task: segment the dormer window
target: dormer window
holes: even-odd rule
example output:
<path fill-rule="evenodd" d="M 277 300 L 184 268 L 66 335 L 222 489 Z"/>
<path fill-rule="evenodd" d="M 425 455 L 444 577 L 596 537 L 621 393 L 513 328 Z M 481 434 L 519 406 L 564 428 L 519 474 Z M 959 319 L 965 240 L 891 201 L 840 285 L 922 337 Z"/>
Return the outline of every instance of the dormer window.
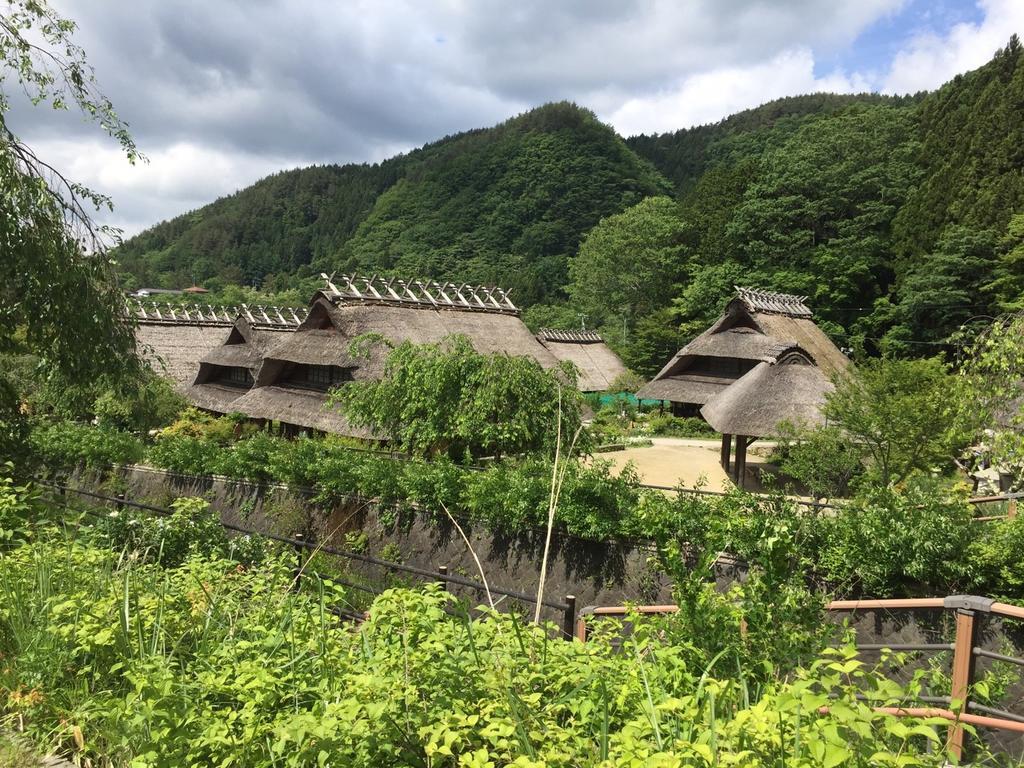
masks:
<path fill-rule="evenodd" d="M 283 378 L 288 385 L 295 387 L 320 391 L 327 391 L 353 379 L 351 368 L 343 368 L 338 366 L 293 364 L 286 372 Z"/>
<path fill-rule="evenodd" d="M 249 389 L 253 386 L 254 380 L 251 371 L 245 367 L 236 367 L 218 366 L 218 374 L 214 377 L 217 382 L 230 386 Z"/>

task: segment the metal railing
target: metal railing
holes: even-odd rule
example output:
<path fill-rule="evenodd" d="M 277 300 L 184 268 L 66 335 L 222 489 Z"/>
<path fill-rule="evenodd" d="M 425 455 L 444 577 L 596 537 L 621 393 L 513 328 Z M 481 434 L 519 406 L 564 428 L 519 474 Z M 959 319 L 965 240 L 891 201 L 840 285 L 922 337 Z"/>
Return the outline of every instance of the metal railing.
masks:
<path fill-rule="evenodd" d="M 1024 621 L 1024 607 L 1012 605 L 973 595 L 957 595 L 941 598 L 921 598 L 862 600 L 834 600 L 827 604 L 826 610 L 831 613 L 850 613 L 873 610 L 942 610 L 955 612 L 955 637 L 952 643 L 888 643 L 856 644 L 857 651 L 881 651 L 952 652 L 950 695 L 946 696 L 920 696 L 919 702 L 944 705 L 937 707 L 881 707 L 877 710 L 900 716 L 943 718 L 951 722 L 946 746 L 958 759 L 962 757 L 966 736 L 964 725 L 968 725 L 1024 733 L 1024 716 L 971 701 L 972 687 L 977 680 L 975 663 L 979 657 L 1024 667 L 1024 659 L 989 651 L 979 646 L 979 617 L 988 615 Z M 632 615 L 665 615 L 675 613 L 680 609 L 675 605 L 651 605 L 647 606 L 587 606 L 580 611 L 575 634 L 578 641 L 585 642 L 588 634 L 588 621 L 594 618 L 613 617 L 623 618 Z M 950 709 L 954 701 L 960 704 L 960 711 Z"/>
<path fill-rule="evenodd" d="M 307 569 L 308 559 L 303 563 L 304 552 L 320 553 L 379 567 L 389 572 L 405 574 L 428 581 L 460 586 L 481 593 L 486 593 L 528 604 L 537 605 L 536 596 L 519 591 L 498 587 L 449 572 L 447 565 L 440 565 L 437 570 L 430 570 L 341 549 L 295 537 L 289 537 L 239 526 L 219 520 L 220 525 L 225 529 L 236 533 L 258 537 L 294 548 L 298 556 L 297 581 L 304 574 L 373 594 L 379 594 L 379 590 L 332 576 L 327 576 Z M 165 516 L 172 515 L 174 510 L 125 498 L 124 494 L 110 496 L 58 483 L 37 479 L 36 484 L 56 491 L 62 498 L 68 493 L 113 505 L 118 509 L 127 507 Z M 539 603 L 544 607 L 562 613 L 561 634 L 567 640 L 573 639 L 577 613 L 575 596 L 570 594 L 561 601 L 544 599 Z"/>

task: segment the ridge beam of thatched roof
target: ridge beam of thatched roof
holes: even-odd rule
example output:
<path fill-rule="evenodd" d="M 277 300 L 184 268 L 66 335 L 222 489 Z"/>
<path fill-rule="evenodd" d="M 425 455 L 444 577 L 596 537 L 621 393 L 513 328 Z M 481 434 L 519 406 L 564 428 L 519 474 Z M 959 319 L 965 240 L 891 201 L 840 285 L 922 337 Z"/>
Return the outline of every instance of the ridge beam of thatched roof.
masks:
<path fill-rule="evenodd" d="M 303 308 L 257 307 L 255 316 L 246 303 L 239 306 L 227 306 L 206 304 L 204 308 L 198 304 L 178 304 L 149 302 L 148 306 L 137 299 L 127 305 L 128 314 L 138 321 L 145 323 L 159 323 L 230 326 L 241 316 L 257 327 L 274 328 L 294 328 L 301 324 L 305 318 L 307 310 Z M 284 315 L 286 310 L 292 317 Z"/>
<path fill-rule="evenodd" d="M 750 311 L 786 315 L 794 317 L 812 317 L 812 312 L 804 303 L 808 297 L 788 294 L 777 293 L 755 289 L 734 286 L 738 296 L 747 306 Z"/>
<path fill-rule="evenodd" d="M 322 293 L 333 303 L 338 304 L 353 300 L 366 303 L 429 306 L 436 309 L 454 308 L 519 315 L 519 310 L 509 298 L 511 291 L 495 287 L 479 286 L 418 280 L 385 279 L 377 275 L 368 277 L 342 275 L 340 285 L 333 283 L 333 277 L 321 273 L 327 287 Z"/>

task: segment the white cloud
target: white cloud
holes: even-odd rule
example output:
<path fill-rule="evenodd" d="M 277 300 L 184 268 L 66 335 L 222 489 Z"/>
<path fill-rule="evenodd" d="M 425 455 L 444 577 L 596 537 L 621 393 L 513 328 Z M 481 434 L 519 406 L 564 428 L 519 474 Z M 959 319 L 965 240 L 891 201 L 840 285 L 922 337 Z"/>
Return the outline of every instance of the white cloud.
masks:
<path fill-rule="evenodd" d="M 912 38 L 909 44 L 894 57 L 891 67 L 881 86 L 881 90 L 886 93 L 901 94 L 933 89 L 960 73 L 979 67 L 988 61 L 996 50 L 1005 46 L 1012 33 L 1024 33 L 1024 0 L 979 0 L 978 5 L 985 15 L 979 23 L 962 23 L 954 25 L 946 34 L 923 33 Z"/>
<path fill-rule="evenodd" d="M 871 62 L 885 77 L 869 72 L 816 72 L 816 64 L 840 58 L 866 28 L 906 7 L 909 0 L 534 0 L 346 0 L 258 0 L 138 0 L 123 6 L 114 0 L 77 3 L 55 0 L 79 25 L 78 35 L 104 88 L 152 163 L 131 168 L 95 128 L 74 117 L 61 119 L 48 110 L 16 105 L 7 120 L 25 139 L 70 176 L 115 198 L 114 222 L 132 233 L 240 188 L 275 170 L 309 163 L 376 161 L 451 133 L 489 125 L 547 101 L 567 98 L 592 109 L 624 134 L 668 131 L 713 121 L 780 96 L 816 91 L 907 90 L 935 86 L 958 72 L 980 64 L 1018 28 L 1023 28 L 1024 0 L 984 0 L 985 21 L 956 27 L 943 37 L 915 36 L 893 62 Z"/>
<path fill-rule="evenodd" d="M 713 122 L 738 111 L 756 106 L 779 97 L 818 91 L 859 92 L 869 90 L 869 83 L 859 75 L 846 76 L 838 72 L 818 79 L 814 73 L 814 57 L 809 49 L 796 49 L 783 52 L 766 62 L 746 67 L 720 68 L 681 79 L 678 83 L 653 96 L 630 99 L 609 115 L 608 119 L 622 135 L 672 131 L 685 127 Z"/>
<path fill-rule="evenodd" d="M 287 157 L 255 155 L 211 148 L 189 143 L 174 143 L 149 154 L 148 162 L 131 165 L 115 146 L 97 141 L 74 141 L 46 140 L 37 144 L 35 150 L 65 175 L 113 198 L 115 205 L 114 213 L 99 216 L 106 224 L 120 228 L 130 235 L 156 223 L 154 212 L 165 211 L 171 216 L 199 207 L 248 185 L 271 173 L 301 164 Z"/>

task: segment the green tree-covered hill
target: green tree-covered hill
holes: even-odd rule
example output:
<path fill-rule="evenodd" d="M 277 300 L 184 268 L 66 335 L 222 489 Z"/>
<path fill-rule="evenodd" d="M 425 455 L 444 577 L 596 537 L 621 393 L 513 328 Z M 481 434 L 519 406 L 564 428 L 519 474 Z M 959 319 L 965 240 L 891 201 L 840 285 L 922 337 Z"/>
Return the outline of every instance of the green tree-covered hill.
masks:
<path fill-rule="evenodd" d="M 258 283 L 280 289 L 319 271 L 346 270 L 428 276 L 509 286 L 534 325 L 598 326 L 637 371 L 657 370 L 670 350 L 707 326 L 737 283 L 808 295 L 821 324 L 839 343 L 871 353 L 922 354 L 952 349 L 948 340 L 963 325 L 1024 304 L 1024 64 L 1016 36 L 988 64 L 929 93 L 906 97 L 816 94 L 778 100 L 707 126 L 624 140 L 587 110 L 565 103 L 546 105 L 497 126 L 455 135 L 377 165 L 317 167 L 284 172 L 130 239 L 118 252 L 124 268 L 137 283 L 180 284 L 190 279 Z"/>
<path fill-rule="evenodd" d="M 118 259 L 138 284 L 175 284 L 214 277 L 229 282 L 261 282 L 273 274 L 277 288 L 284 283 L 278 275 L 352 269 L 500 284 L 514 289 L 519 302 L 527 304 L 558 293 L 566 281 L 566 265 L 582 237 L 601 217 L 617 213 L 651 195 L 668 193 L 672 187 L 651 166 L 628 149 L 621 138 L 589 112 L 569 103 L 542 106 L 493 128 L 455 135 L 376 165 L 319 166 L 280 173 L 210 205 L 161 224 L 127 241 L 118 251 Z"/>

